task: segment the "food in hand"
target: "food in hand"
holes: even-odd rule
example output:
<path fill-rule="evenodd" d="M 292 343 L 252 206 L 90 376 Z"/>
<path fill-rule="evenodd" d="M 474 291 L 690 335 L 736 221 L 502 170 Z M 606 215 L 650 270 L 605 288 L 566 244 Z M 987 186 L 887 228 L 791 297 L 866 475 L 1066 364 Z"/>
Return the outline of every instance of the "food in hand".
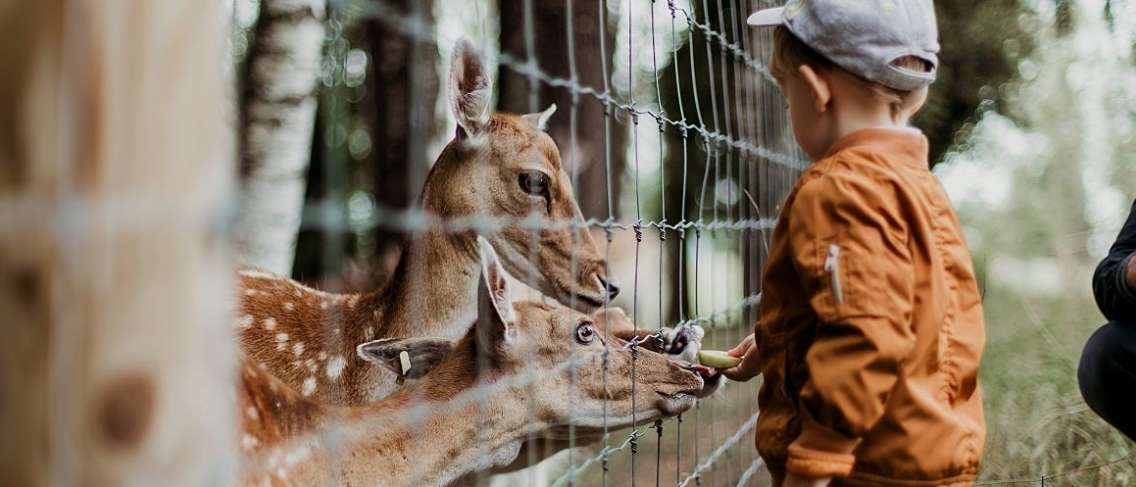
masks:
<path fill-rule="evenodd" d="M 699 362 L 703 365 L 718 369 L 727 369 L 735 367 L 741 362 L 740 358 L 729 355 L 726 351 L 702 350 L 698 354 Z"/>

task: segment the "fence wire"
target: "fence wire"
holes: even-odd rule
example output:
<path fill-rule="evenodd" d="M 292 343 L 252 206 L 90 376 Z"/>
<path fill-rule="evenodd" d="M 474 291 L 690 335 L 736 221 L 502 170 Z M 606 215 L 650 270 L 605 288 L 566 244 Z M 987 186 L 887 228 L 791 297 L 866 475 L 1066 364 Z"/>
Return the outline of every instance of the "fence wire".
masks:
<path fill-rule="evenodd" d="M 541 87 L 569 91 L 570 140 L 557 140 L 575 158 L 582 137 L 602 138 L 604 182 L 601 188 L 580 188 L 577 160 L 566 160 L 577 192 L 601 192 L 606 204 L 606 215 L 579 220 L 546 220 L 482 214 L 448 219 L 416 208 L 375 207 L 368 221 L 351 221 L 339 215 L 342 203 L 331 199 L 308 203 L 303 216 L 304 228 L 332 234 L 379 229 L 409 233 L 488 233 L 510 228 L 532 231 L 535 244 L 542 229 L 600 230 L 605 236 L 601 251 L 610 263 L 615 243 L 614 232 L 634 232 L 633 262 L 632 281 L 629 315 L 636 328 L 644 325 L 640 301 L 647 293 L 644 284 L 658 285 L 658 328 L 703 326 L 720 347 L 730 346 L 747 333 L 761 298 L 758 278 L 777 206 L 805 163 L 794 144 L 785 143 L 788 123 L 767 66 L 760 60 L 767 55 L 768 38 L 744 26 L 747 13 L 775 2 L 747 0 L 627 0 L 565 0 L 568 77 L 556 77 L 541 65 L 555 61 L 537 58 L 533 0 L 521 0 L 524 59 L 502 49 L 488 54 L 502 66 L 528 81 L 527 103 L 530 113 L 541 110 Z M 661 471 L 671 462 L 676 485 L 700 484 L 708 473 L 717 475 L 714 484 L 731 485 L 756 475 L 756 453 L 741 440 L 749 437 L 756 419 L 756 386 L 722 387 L 716 396 L 696 404 L 684 426 L 683 415 L 644 426 L 634 416 L 628 433 L 609 431 L 605 414 L 603 434 L 595 452 L 582 456 L 570 447 L 568 464 L 550 485 L 617 481 L 637 485 L 654 478 L 657 486 L 668 476 Z M 388 29 L 415 41 L 412 45 L 439 49 L 438 29 L 419 12 L 384 0 L 352 5 L 357 16 L 382 23 Z M 402 421 L 415 422 L 439 410 L 411 407 L 377 424 L 329 425 L 312 436 L 321 438 L 379 434 Z M 646 218 L 640 143 L 656 145 L 658 217 Z M 613 150 L 614 130 L 627 130 L 629 187 L 632 194 L 616 194 Z M 581 55 L 599 58 L 602 84 L 591 86 L 581 83 L 576 59 Z M 506 384 L 467 391 L 444 406 L 451 411 L 478 404 Z M 641 275 L 644 238 L 655 238 L 659 249 L 657 280 Z M 657 444 L 650 462 L 655 471 L 636 465 L 652 428 Z M 621 17 L 625 51 L 617 52 L 607 42 L 615 23 L 608 17 Z M 616 94 L 611 78 L 618 59 L 626 63 L 626 93 Z M 600 103 L 603 108 L 602 131 L 598 120 L 579 120 L 582 103 Z M 575 8 L 595 9 L 599 14 L 592 26 L 573 25 Z M 647 45 L 639 26 L 649 23 L 650 70 L 635 69 L 647 56 L 635 47 Z M 597 46 L 577 43 L 576 32 L 582 28 L 599 30 Z M 664 309 L 664 284 L 675 281 L 675 311 Z M 510 387 L 534 387 L 540 376 L 520 375 L 507 382 Z M 653 121 L 655 135 L 642 142 L 640 124 Z M 733 300 L 715 284 L 728 282 L 741 293 Z M 673 458 L 664 458 L 664 441 L 673 438 Z M 423 174 L 412 171 L 407 184 L 422 184 Z M 425 146 L 423 133 L 413 133 L 415 146 Z M 569 429 L 569 444 L 578 445 L 574 427 Z M 632 387 L 638 384 L 634 358 L 631 371 Z M 670 91 L 664 95 L 664 78 L 673 79 Z M 576 380 L 574 363 L 562 365 Z M 732 255 L 735 266 L 721 261 L 722 255 Z M 301 448 L 310 438 L 301 438 L 291 448 Z M 627 471 L 611 472 L 617 460 Z M 597 130 L 578 131 L 581 122 Z M 620 212 L 625 199 L 634 206 Z M 605 354 L 604 388 L 608 381 Z M 644 71 L 653 79 L 643 82 Z M 673 312 L 674 321 L 662 319 Z"/>
<path fill-rule="evenodd" d="M 446 218 L 415 208 L 375 206 L 368 220 L 350 222 L 337 214 L 341 201 L 316 201 L 305 207 L 304 228 L 330 233 L 380 229 L 411 233 L 490 233 L 510 228 L 531 231 L 535 249 L 542 230 L 563 229 L 603 232 L 602 251 L 609 265 L 617 248 L 615 232 L 632 232 L 629 315 L 636 329 L 646 324 L 640 299 L 657 293 L 657 329 L 701 326 L 708 330 L 707 341 L 725 349 L 749 334 L 761 301 L 760 276 L 781 202 L 806 163 L 796 146 L 788 141 L 789 127 L 784 105 L 765 62 L 771 51 L 769 35 L 749 29 L 743 22 L 751 11 L 781 3 L 773 0 L 564 0 L 564 32 L 540 32 L 540 37 L 563 35 L 567 40 L 568 77 L 551 74 L 552 59 L 539 59 L 534 0 L 521 1 L 523 57 L 489 45 L 489 57 L 528 82 L 526 99 L 529 112 L 541 111 L 542 89 L 565 89 L 571 96 L 569 138 L 555 141 L 571 155 L 564 161 L 577 193 L 602 194 L 603 212 L 582 220 L 547 220 L 484 214 Z M 609 430 L 606 412 L 600 440 L 593 445 L 578 439 L 574 425 L 570 425 L 567 461 L 542 483 L 559 487 L 583 484 L 677 485 L 757 485 L 765 466 L 749 443 L 757 420 L 756 384 L 723 385 L 713 397 L 698 401 L 687 413 L 643 424 L 635 416 L 626 432 Z M 443 405 L 413 405 L 379 421 L 331 425 L 263 455 L 261 465 L 271 465 L 318 439 L 341 445 L 344 439 L 382 434 L 442 412 L 457 413 L 478 405 L 505 388 L 538 387 L 543 376 L 531 372 L 463 392 Z M 417 49 L 441 49 L 437 30 L 418 9 L 408 10 L 384 0 L 352 4 L 357 17 L 376 21 L 413 41 Z M 579 146 L 584 139 L 602 139 L 603 184 L 581 188 Z M 1037 479 L 984 480 L 976 485 L 1039 485 L 1133 460 L 1129 457 Z M 598 58 L 602 81 L 594 87 L 581 82 L 579 56 Z M 644 239 L 655 239 L 658 250 L 657 275 L 645 275 Z M 621 19 L 626 39 L 621 52 L 608 44 L 614 16 Z M 626 168 L 617 168 L 613 152 L 625 150 L 613 142 L 619 129 L 628 135 Z M 598 14 L 592 25 L 578 25 L 574 10 L 593 7 Z M 613 88 L 617 62 L 626 62 L 626 93 Z M 602 120 L 581 120 L 585 102 L 602 105 Z M 578 31 L 598 30 L 596 46 L 578 43 Z M 630 195 L 617 193 L 618 169 L 626 169 Z M 642 180 L 646 162 L 658 168 L 655 187 Z M 673 282 L 673 311 L 664 304 L 664 287 Z M 577 382 L 575 361 L 558 366 Z M 642 150 L 654 144 L 655 161 L 641 161 Z M 424 148 L 426 135 L 418 131 L 411 145 Z M 425 173 L 412 173 L 408 184 L 420 186 Z M 605 343 L 603 386 L 608 387 L 607 352 Z M 630 374 L 635 388 L 638 372 L 633 357 Z M 650 68 L 636 71 L 637 63 L 649 57 Z M 649 137 L 639 126 L 654 123 Z M 618 348 L 635 352 L 638 342 Z M 658 191 L 654 201 L 643 195 L 650 190 Z M 574 273 L 578 264 L 573 254 L 571 268 Z"/>

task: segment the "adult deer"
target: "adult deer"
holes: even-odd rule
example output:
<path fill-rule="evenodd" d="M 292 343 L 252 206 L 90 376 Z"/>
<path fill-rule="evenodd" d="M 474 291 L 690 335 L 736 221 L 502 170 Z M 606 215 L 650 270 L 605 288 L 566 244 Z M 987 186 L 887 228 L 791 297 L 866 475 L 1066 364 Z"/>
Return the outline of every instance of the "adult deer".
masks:
<path fill-rule="evenodd" d="M 527 436 L 570 424 L 598 430 L 605 420 L 609 428 L 629 427 L 633 416 L 642 423 L 688 410 L 705 388 L 700 372 L 651 351 L 639 351 L 635 385 L 631 381 L 632 351 L 619 339 L 606 340 L 589 316 L 555 303 L 512 302 L 505 276 L 490 245 L 481 240 L 482 272 L 476 300 L 478 312 L 465 336 L 458 340 L 421 338 L 375 340 L 358 346 L 358 355 L 406 377 L 423 377 L 375 404 L 357 407 L 322 405 L 293 391 L 267 373 L 248 363 L 242 369 L 243 442 L 248 482 L 305 485 L 439 485 L 513 461 Z M 605 353 L 608 372 L 604 381 Z"/>
<path fill-rule="evenodd" d="M 403 245 L 401 261 L 382 288 L 369 293 L 336 295 L 315 291 L 289 279 L 254 270 L 241 271 L 238 278 L 242 294 L 236 322 L 245 354 L 303 395 L 330 404 L 361 405 L 386 396 L 397 388 L 395 375 L 357 359 L 356 345 L 381 337 L 462 337 L 475 317 L 479 267 L 476 232 L 431 227 Z M 454 139 L 443 150 L 428 175 L 419 201 L 422 209 L 444 220 L 482 215 L 540 224 L 540 229 L 513 223 L 482 233 L 501 254 L 505 269 L 541 293 L 585 312 L 594 311 L 619 292 L 607 277 L 604 261 L 584 223 L 557 148 L 543 128 L 556 106 L 540 113 L 526 115 L 488 114 L 491 92 L 487 67 L 469 41 L 459 40 L 451 59 L 450 104 L 458 125 Z"/>

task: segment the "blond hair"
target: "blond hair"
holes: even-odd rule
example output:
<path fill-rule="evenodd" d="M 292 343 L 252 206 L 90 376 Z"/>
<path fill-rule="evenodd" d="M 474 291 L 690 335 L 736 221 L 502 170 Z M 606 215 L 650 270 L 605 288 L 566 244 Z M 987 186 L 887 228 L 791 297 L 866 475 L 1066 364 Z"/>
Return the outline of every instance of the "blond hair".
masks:
<path fill-rule="evenodd" d="M 876 95 L 883 101 L 891 106 L 893 115 L 897 115 L 902 112 L 911 109 L 918 97 L 914 96 L 919 90 L 904 91 L 888 87 L 865 79 L 842 68 L 807 45 L 785 27 L 781 26 L 774 31 L 774 47 L 771 66 L 772 73 L 777 77 L 797 76 L 797 68 L 804 65 L 819 71 L 838 69 L 861 81 Z M 914 56 L 906 56 L 893 61 L 892 65 L 900 68 L 922 73 L 930 72 L 932 68 L 929 62 Z"/>

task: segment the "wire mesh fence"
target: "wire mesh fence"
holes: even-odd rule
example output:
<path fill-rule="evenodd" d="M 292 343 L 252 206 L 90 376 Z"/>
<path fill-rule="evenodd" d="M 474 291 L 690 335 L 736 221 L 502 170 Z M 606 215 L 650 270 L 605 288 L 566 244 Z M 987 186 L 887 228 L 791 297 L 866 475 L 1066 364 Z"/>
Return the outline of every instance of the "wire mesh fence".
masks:
<path fill-rule="evenodd" d="M 498 107 L 537 113 L 554 101 L 559 108 L 549 130 L 559 147 L 585 218 L 549 220 L 536 215 L 475 214 L 443 217 L 415 204 L 385 204 L 373 193 L 381 188 L 356 184 L 350 130 L 341 126 L 355 98 L 349 63 L 357 47 L 352 45 L 349 24 L 375 23 L 410 47 L 410 87 L 429 87 L 437 73 L 416 51 L 446 51 L 451 40 L 438 13 L 446 7 L 382 1 L 348 2 L 331 14 L 328 53 L 322 105 L 323 163 L 316 166 L 327 186 L 320 197 L 308 199 L 303 230 L 320 236 L 316 250 L 332 268 L 354 251 L 343 241 L 378 231 L 413 237 L 427 232 L 488 234 L 519 229 L 532 234 L 532 249 L 540 247 L 542 230 L 559 229 L 593 233 L 612 277 L 625 287 L 619 298 L 603 307 L 623 307 L 634 326 L 648 330 L 700 326 L 708 331 L 703 347 L 730 348 L 749 332 L 760 300 L 760 270 L 778 206 L 805 163 L 790 136 L 785 107 L 763 59 L 768 55 L 770 38 L 743 25 L 749 12 L 776 2 L 746 0 L 640 1 L 568 0 L 561 2 L 528 1 L 500 2 L 500 45 L 478 34 L 489 31 L 490 3 L 478 3 L 473 35 L 488 59 L 497 61 Z M 579 437 L 569 428 L 566 451 L 547 463 L 496 481 L 556 485 L 743 485 L 760 475 L 751 437 L 756 415 L 756 385 L 724 385 L 686 413 L 654 422 L 631 417 L 631 428 L 609 429 L 606 414 L 598 436 Z M 434 101 L 418 95 L 406 118 L 408 146 L 426 149 L 453 132 L 432 133 L 424 119 L 435 115 Z M 418 191 L 430 176 L 424 149 L 412 157 L 404 185 Z M 553 57 L 539 46 L 555 36 L 564 48 Z M 353 215 L 345 200 L 364 194 L 362 215 Z M 462 396 L 474 404 L 493 392 L 473 390 Z M 542 377 L 535 375 L 518 381 L 537 388 Z M 532 464 L 542 459 L 535 448 L 527 450 Z M 409 408 L 404 416 L 437 413 Z M 529 289 L 525 299 L 548 299 Z M 635 388 L 637 376 L 633 360 L 630 375 Z M 545 17 L 555 13 L 557 26 Z"/>
<path fill-rule="evenodd" d="M 384 204 L 369 194 L 360 216 L 342 203 L 351 198 L 351 135 L 334 126 L 353 102 L 346 66 L 354 50 L 344 25 L 367 20 L 408 41 L 411 61 L 424 59 L 418 51 L 447 51 L 455 23 L 437 15 L 446 8 L 386 1 L 349 2 L 333 20 L 328 52 L 338 53 L 340 75 L 325 79 L 325 114 L 325 178 L 339 183 L 322 198 L 309 200 L 303 228 L 324 235 L 319 250 L 323 259 L 335 263 L 353 252 L 342 240 L 380 230 L 413 237 L 427 232 L 484 234 L 517 229 L 532 233 L 532 248 L 539 248 L 542 231 L 558 228 L 595 234 L 612 276 L 631 286 L 617 299 L 603 305 L 624 307 L 635 326 L 651 330 L 698 325 L 706 329 L 705 348 L 728 349 L 750 332 L 760 303 L 760 273 L 779 205 L 806 163 L 791 138 L 784 102 L 766 65 L 771 48 L 770 36 L 744 26 L 747 13 L 779 2 L 750 0 L 568 0 L 553 2 L 526 0 L 496 4 L 477 2 L 471 9 L 477 21 L 457 24 L 474 31 L 487 58 L 497 62 L 498 107 L 537 113 L 554 101 L 560 106 L 550 131 L 559 147 L 585 218 L 553 220 L 488 213 L 443 217 L 413 204 Z M 505 485 L 766 485 L 769 479 L 751 441 L 758 410 L 755 384 L 722 384 L 713 396 L 699 400 L 692 409 L 665 419 L 642 421 L 632 417 L 630 428 L 609 428 L 606 414 L 599 434 L 580 435 L 570 426 L 566 450 L 546 461 L 547 450 L 526 447 L 521 453 L 535 467 L 498 477 L 482 471 L 480 480 Z M 437 115 L 431 100 L 411 106 L 407 132 L 412 148 L 439 147 L 453 132 L 434 128 L 423 120 Z M 1126 457 L 1066 472 L 1025 479 L 983 480 L 977 485 L 1074 485 L 1081 476 L 1131 461 Z M 482 402 L 505 387 L 539 387 L 544 377 L 534 372 L 493 387 L 466 391 L 445 405 L 451 411 Z M 404 186 L 419 189 L 429 178 L 428 152 L 420 149 L 411 159 Z M 413 87 L 430 87 L 433 67 L 420 61 L 408 75 Z M 414 424 L 439 410 L 435 405 L 404 409 L 399 417 Z M 363 430 L 378 435 L 399 423 L 388 418 Z M 575 361 L 560 366 L 577 381 Z M 557 443 L 533 434 L 528 443 Z M 548 299 L 528 289 L 526 299 Z M 498 26 L 487 25 L 495 13 L 501 16 Z M 620 350 L 636 352 L 634 341 Z M 637 370 L 629 371 L 634 387 Z M 360 425 L 347 425 L 357 435 Z"/>
<path fill-rule="evenodd" d="M 313 461 L 341 474 L 356 455 L 350 444 L 382 437 L 417 448 L 385 450 L 387 465 L 422 463 L 412 452 L 440 453 L 485 483 L 536 485 L 768 485 L 767 467 L 751 445 L 758 410 L 756 384 L 719 383 L 712 394 L 671 410 L 642 409 L 652 343 L 678 340 L 678 331 L 704 329 L 703 348 L 728 349 L 750 333 L 761 299 L 760 276 L 779 206 L 806 163 L 793 143 L 783 101 L 767 68 L 771 39 L 744 26 L 745 15 L 777 0 L 538 0 L 447 2 L 404 0 L 343 0 L 330 2 L 326 20 L 313 2 L 293 17 L 266 9 L 274 21 L 327 20 L 320 62 L 320 100 L 294 277 L 331 292 L 316 291 L 260 271 L 241 271 L 240 300 L 295 292 L 264 317 L 241 308 L 232 318 L 238 334 L 254 328 L 267 340 L 253 344 L 279 356 L 294 383 L 266 382 L 281 401 L 268 406 L 331 419 L 288 431 L 284 441 L 257 449 L 261 436 L 240 436 L 246 474 L 284 477 Z M 164 477 L 174 458 L 188 483 L 222 483 L 238 469 L 208 461 L 236 458 L 229 422 L 267 420 L 258 409 L 229 409 L 228 398 L 202 400 L 200 391 L 228 390 L 235 344 L 217 345 L 232 334 L 195 326 L 222 316 L 222 306 L 198 316 L 201 301 L 218 302 L 222 290 L 222 266 L 217 249 L 238 199 L 224 187 L 225 149 L 193 147 L 181 131 L 215 122 L 224 98 L 219 77 L 209 85 L 208 103 L 197 104 L 183 77 L 143 79 L 146 93 L 175 93 L 179 115 L 200 108 L 193 125 L 160 120 L 139 124 L 149 113 L 109 69 L 79 69 L 54 89 L 77 88 L 66 106 L 79 114 L 50 128 L 64 132 L 60 145 L 78 153 L 87 148 L 85 121 L 107 107 L 112 151 L 88 156 L 90 164 L 38 191 L 5 196 L 0 214 L 9 253 L 35 255 L 21 269 L 7 277 L 21 303 L 7 302 L 11 320 L 38 326 L 12 327 L 34 344 L 11 355 L 12 370 L 35 369 L 26 381 L 43 387 L 8 423 L 42 423 L 52 448 L 12 448 L 11 464 L 44 466 L 50 481 L 67 483 L 139 469 L 130 479 Z M 344 409 L 310 399 L 358 377 L 356 345 L 389 335 L 379 305 L 410 255 L 422 255 L 429 239 L 474 242 L 473 236 L 511 235 L 523 245 L 498 250 L 510 268 L 516 301 L 580 308 L 581 301 L 595 299 L 570 288 L 565 296 L 551 296 L 545 265 L 574 276 L 591 263 L 573 249 L 560 261 L 548 261 L 550 234 L 571 235 L 567 249 L 593 248 L 602 258 L 602 276 L 624 288 L 597 301 L 591 316 L 622 308 L 637 338 L 617 342 L 603 322 L 603 352 L 595 357 L 573 353 L 570 359 L 453 387 L 442 401 L 388 401 L 381 387 L 363 397 L 380 409 Z M 548 129 L 570 182 L 567 200 L 578 213 L 549 218 L 551 200 L 513 211 L 438 212 L 426 190 L 438 177 L 433 159 L 461 132 L 447 102 L 449 59 L 459 36 L 470 36 L 480 46 L 499 111 L 540 114 L 556 103 Z M 1106 485 L 1132 478 L 1133 456 L 1082 458 L 1075 468 L 1041 466 L 1013 471 L 1045 474 L 984 478 L 976 485 Z M 603 413 L 587 417 L 579 397 L 561 397 L 558 412 L 526 404 L 502 414 L 500 396 L 535 398 L 563 376 L 569 384 L 601 390 Z M 507 421 L 525 432 L 517 459 L 450 432 L 448 422 L 488 428 Z M 156 60 L 137 56 L 86 56 L 85 36 L 68 36 L 67 59 L 127 62 L 137 75 L 151 73 Z M 93 37 L 113 47 L 159 46 L 161 42 L 106 42 L 131 10 L 119 4 L 109 10 Z M 412 276 L 409 295 L 462 278 L 438 265 Z M 302 306 L 322 339 L 303 341 L 285 332 Z M 184 208 L 162 191 L 191 180 L 204 196 Z M 400 315 L 401 321 L 423 325 L 451 303 L 437 301 Z M 213 70 L 208 50 L 196 44 L 182 61 L 200 74 Z M 142 333 L 154 307 L 183 319 Z M 149 449 L 146 420 L 161 434 L 188 437 Z M 143 164 L 146 144 L 182 169 Z M 454 191 L 482 195 L 486 180 L 464 180 Z M 192 39 L 211 36 L 212 17 L 192 24 Z M 146 244 L 164 236 L 184 247 L 181 254 Z M 125 468 L 121 457 L 131 449 L 155 454 Z M 79 26 L 89 12 L 70 6 L 63 20 Z M 458 328 L 478 326 L 471 313 L 455 312 Z M 121 25 L 162 38 L 151 26 L 133 20 Z M 239 28 L 232 46 L 239 58 L 249 40 Z M 491 357 L 480 357 L 466 365 L 476 374 Z M 211 452 L 211 445 L 222 453 L 195 457 L 169 451 Z M 200 363 L 202 347 L 223 360 Z M 307 97 L 279 96 L 276 102 L 299 104 Z M 68 169 L 49 152 L 47 167 Z M 374 266 L 347 278 L 359 262 Z M 139 347 L 169 341 L 186 347 Z M 563 429 L 521 427 L 550 422 Z M 132 178 L 149 170 L 148 185 Z M 119 167 L 102 159 L 130 160 Z M 212 207 L 225 199 L 226 212 Z M 255 365 L 243 370 L 259 378 Z"/>

